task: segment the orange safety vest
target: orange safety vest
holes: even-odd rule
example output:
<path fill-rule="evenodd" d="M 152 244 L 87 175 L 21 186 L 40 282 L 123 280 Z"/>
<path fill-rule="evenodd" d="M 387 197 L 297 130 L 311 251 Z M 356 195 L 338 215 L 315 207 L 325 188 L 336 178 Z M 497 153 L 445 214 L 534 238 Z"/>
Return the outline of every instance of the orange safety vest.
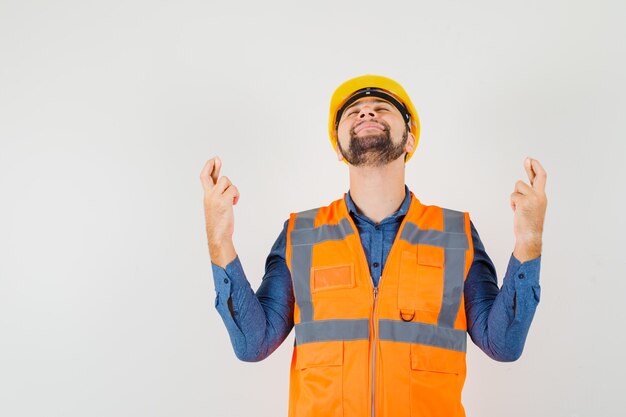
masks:
<path fill-rule="evenodd" d="M 374 288 L 367 261 L 357 229 L 348 212 L 344 197 L 327 206 L 290 215 L 287 232 L 286 259 L 291 274 L 296 302 L 294 310 L 295 340 L 290 371 L 289 417 L 464 417 L 461 395 L 466 375 L 466 348 L 467 332 L 463 293 L 464 282 L 473 259 L 469 214 L 439 207 L 422 205 L 411 191 L 411 202 L 388 256 L 378 287 Z"/>

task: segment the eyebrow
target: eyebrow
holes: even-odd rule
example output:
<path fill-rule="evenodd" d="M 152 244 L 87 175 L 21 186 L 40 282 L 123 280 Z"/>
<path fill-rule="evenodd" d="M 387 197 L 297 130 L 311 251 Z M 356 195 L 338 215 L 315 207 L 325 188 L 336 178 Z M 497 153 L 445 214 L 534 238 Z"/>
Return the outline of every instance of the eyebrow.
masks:
<path fill-rule="evenodd" d="M 343 114 L 346 114 L 347 111 L 353 107 L 359 105 L 363 103 L 358 102 L 361 100 L 357 100 L 356 102 L 347 107 L 343 110 Z M 371 101 L 377 104 L 387 104 L 391 106 L 392 104 L 385 100 L 379 99 L 374 99 Z"/>

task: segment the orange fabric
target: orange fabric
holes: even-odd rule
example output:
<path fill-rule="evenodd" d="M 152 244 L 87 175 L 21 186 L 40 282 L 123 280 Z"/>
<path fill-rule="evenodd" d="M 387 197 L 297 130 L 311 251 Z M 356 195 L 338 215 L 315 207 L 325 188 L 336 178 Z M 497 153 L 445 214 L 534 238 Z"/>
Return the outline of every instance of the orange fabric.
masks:
<path fill-rule="evenodd" d="M 342 288 L 352 288 L 355 283 L 352 269 L 352 265 L 341 265 L 337 266 L 312 268 L 313 282 L 313 291 Z"/>
<path fill-rule="evenodd" d="M 313 313 L 312 323 L 333 320 L 369 319 L 369 340 L 338 340 L 298 343 L 294 346 L 290 375 L 289 417 L 365 416 L 390 417 L 464 417 L 465 413 L 460 399 L 466 375 L 465 352 L 423 344 L 384 340 L 379 340 L 379 324 L 381 320 L 418 323 L 437 326 L 444 295 L 445 248 L 423 244 L 413 244 L 399 237 L 408 221 L 423 229 L 444 230 L 442 207 L 423 205 L 411 192 L 411 204 L 388 256 L 375 299 L 367 260 L 355 225 L 349 215 L 343 198 L 319 209 L 312 224 L 314 228 L 326 225 L 336 225 L 346 218 L 354 232 L 338 240 L 326 240 L 312 245 L 309 289 Z M 464 282 L 473 258 L 469 213 L 462 213 L 463 231 L 469 244 L 465 250 L 462 271 Z M 294 277 L 292 234 L 298 214 L 293 213 L 288 222 L 286 256 L 287 264 Z M 465 311 L 461 287 L 454 295 L 461 299 L 452 328 L 466 332 Z M 296 326 L 301 325 L 302 313 L 296 296 L 294 319 Z"/>

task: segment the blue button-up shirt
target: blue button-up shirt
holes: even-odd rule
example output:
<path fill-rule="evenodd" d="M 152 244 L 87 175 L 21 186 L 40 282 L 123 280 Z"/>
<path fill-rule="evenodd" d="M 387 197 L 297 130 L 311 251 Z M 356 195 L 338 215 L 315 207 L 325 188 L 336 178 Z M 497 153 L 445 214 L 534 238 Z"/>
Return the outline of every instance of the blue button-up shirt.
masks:
<path fill-rule="evenodd" d="M 489 356 L 497 361 L 514 361 L 521 355 L 530 326 L 540 298 L 539 274 L 541 257 L 522 263 L 511 255 L 502 286 L 498 288 L 495 267 L 487 254 L 472 221 L 470 222 L 474 251 L 474 258 L 464 285 L 464 297 L 468 332 L 473 342 Z M 224 268 L 212 264 L 216 292 L 215 305 L 227 328 L 236 356 L 243 361 L 259 361 L 270 355 L 285 339 L 293 327 L 294 298 L 291 277 L 285 258 L 287 219 L 266 260 L 264 279 L 255 294 L 246 277 L 238 256 Z M 345 198 L 349 213 L 357 228 L 369 265 L 372 279 L 377 286 L 393 242 L 410 204 L 410 190 L 405 185 L 405 199 L 398 210 L 377 224 L 358 212 L 348 191 Z"/>

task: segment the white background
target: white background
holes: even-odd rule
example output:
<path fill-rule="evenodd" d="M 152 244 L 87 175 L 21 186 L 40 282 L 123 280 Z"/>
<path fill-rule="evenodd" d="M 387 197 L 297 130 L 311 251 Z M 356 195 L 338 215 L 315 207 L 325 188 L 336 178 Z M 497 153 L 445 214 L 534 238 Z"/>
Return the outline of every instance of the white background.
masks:
<path fill-rule="evenodd" d="M 407 184 L 422 202 L 469 211 L 502 280 L 514 242 L 509 197 L 517 179 L 527 180 L 522 164 L 525 156 L 537 157 L 548 171 L 548 201 L 541 275 L 542 297 L 521 358 L 513 363 L 495 363 L 470 342 L 464 402 L 468 416 L 618 416 L 623 410 L 625 293 L 624 214 L 626 80 L 626 7 L 622 1 L 479 1 L 299 2 L 125 1 L 0 1 L 0 416 L 285 416 L 287 411 L 288 373 L 294 332 L 266 361 L 252 364 L 237 361 L 214 303 L 215 294 L 206 241 L 199 172 L 208 158 L 220 155 L 224 171 L 239 188 L 242 197 L 236 208 L 235 244 L 253 289 L 260 283 L 267 254 L 289 213 L 327 204 L 348 190 L 347 167 L 335 159 L 326 131 L 328 106 L 333 90 L 346 79 L 369 72 L 397 79 L 409 93 L 421 117 L 422 132 L 417 152 L 407 166 Z"/>

